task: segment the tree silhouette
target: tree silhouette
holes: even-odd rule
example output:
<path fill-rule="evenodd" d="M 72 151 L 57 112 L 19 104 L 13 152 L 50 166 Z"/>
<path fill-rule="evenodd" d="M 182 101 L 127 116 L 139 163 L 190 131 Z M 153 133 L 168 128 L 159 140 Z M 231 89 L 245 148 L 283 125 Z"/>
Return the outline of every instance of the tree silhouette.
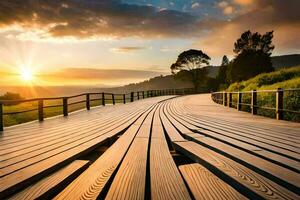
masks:
<path fill-rule="evenodd" d="M 172 64 L 170 68 L 171 68 L 171 73 L 175 75 L 175 77 L 185 80 L 190 80 L 193 84 L 195 88 L 196 92 L 199 88 L 199 85 L 203 82 L 205 81 L 207 75 L 207 71 L 204 67 L 208 65 L 209 65 L 209 63 L 210 57 L 204 53 L 200 50 L 198 50 L 190 49 L 190 50 L 182 52 L 178 57 L 175 63 Z"/>
<path fill-rule="evenodd" d="M 271 54 L 275 47 L 274 46 L 272 43 L 273 35 L 273 31 L 267 32 L 263 35 L 257 32 L 255 33 L 251 33 L 251 31 L 249 30 L 245 32 L 241 35 L 241 36 L 234 44 L 234 53 L 239 54 L 243 53 L 245 51 L 261 51 L 266 54 L 271 55 Z"/>
<path fill-rule="evenodd" d="M 220 67 L 216 78 L 219 84 L 225 84 L 226 82 L 226 74 L 227 68 L 229 64 L 229 60 L 227 56 L 225 54 L 222 59 L 222 62 Z"/>
<path fill-rule="evenodd" d="M 273 35 L 273 31 L 267 32 L 263 35 L 257 32 L 253 33 L 250 31 L 245 31 L 241 36 L 234 44 L 233 52 L 237 54 L 235 59 L 228 65 L 226 72 L 226 78 L 228 82 L 233 82 L 245 80 L 264 72 L 269 72 L 274 70 L 271 60 L 270 56 L 275 47 L 272 43 Z"/>
<path fill-rule="evenodd" d="M 222 61 L 221 66 L 225 66 L 229 64 L 229 60 L 227 56 L 225 54 L 222 59 Z"/>

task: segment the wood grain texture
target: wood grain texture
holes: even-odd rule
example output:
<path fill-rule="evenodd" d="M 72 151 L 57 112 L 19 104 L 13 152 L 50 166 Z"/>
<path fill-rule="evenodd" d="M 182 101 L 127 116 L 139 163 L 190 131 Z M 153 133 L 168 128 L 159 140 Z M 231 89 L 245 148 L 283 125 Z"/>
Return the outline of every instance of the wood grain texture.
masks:
<path fill-rule="evenodd" d="M 161 110 L 160 113 L 160 117 L 162 121 L 163 126 L 166 131 L 168 135 L 168 136 L 172 142 L 179 141 L 185 141 L 185 140 L 178 132 L 175 128 L 170 122 L 169 120 L 163 112 L 163 110 Z"/>
<path fill-rule="evenodd" d="M 252 197 L 257 199 L 259 198 L 274 199 L 272 198 L 285 199 L 295 199 L 299 198 L 299 196 L 283 187 L 262 176 L 240 164 L 232 160 L 213 151 L 193 142 L 187 141 L 189 142 L 175 142 L 175 147 L 176 149 L 197 162 L 204 165 L 217 173 L 224 175 L 228 181 L 227 183 L 232 184 L 238 183 L 241 186 L 255 193 L 247 193 L 247 195 L 251 195 Z"/>
<path fill-rule="evenodd" d="M 266 173 L 268 173 L 270 178 L 276 181 L 284 187 L 288 187 L 288 184 L 296 188 L 300 186 L 300 175 L 297 173 L 280 166 L 261 158 L 243 151 L 208 137 L 196 138 L 188 136 L 192 139 L 192 140 L 198 143 L 202 144 L 220 151 L 220 152 L 224 152 L 224 154 L 231 156 L 237 160 L 242 163 L 245 162 L 253 166 L 252 170 L 255 169 L 261 173 L 261 175 L 267 176 Z M 279 180 L 276 179 L 281 179 Z"/>
<path fill-rule="evenodd" d="M 69 115 L 67 119 L 60 119 L 64 117 L 53 118 L 52 120 L 45 120 L 41 126 L 38 122 L 34 127 L 34 123 L 26 124 L 10 128 L 4 133 L 0 139 L 0 147 L 5 148 L 0 151 L 2 156 L 6 156 L 0 167 L 0 197 L 6 196 L 17 190 L 26 186 L 31 182 L 39 179 L 39 176 L 44 176 L 58 169 L 63 165 L 77 158 L 81 155 L 85 154 L 103 143 L 107 139 L 113 137 L 125 129 L 135 121 L 147 110 L 156 103 L 170 97 L 158 97 L 152 99 L 142 100 L 139 102 L 109 108 L 103 107 L 96 108 L 86 112 L 79 112 L 73 115 Z M 32 133 L 35 137 L 28 137 L 28 141 L 22 135 L 23 131 L 26 136 Z M 15 139 L 17 146 L 3 147 L 6 145 L 12 145 Z M 26 152 L 19 154 L 19 150 L 23 147 Z M 106 114 L 101 113 L 102 109 L 109 112 Z M 21 140 L 16 137 L 17 133 L 21 136 Z M 10 148 L 18 148 L 11 151 Z M 70 132 L 67 131 L 70 127 Z M 136 108 L 133 104 L 137 105 Z M 9 150 L 3 153 L 1 152 Z"/>
<path fill-rule="evenodd" d="M 42 123 L 35 122 L 9 128 L 0 136 L 0 199 L 4 199 L 16 191 L 21 191 L 13 197 L 17 199 L 29 199 L 46 197 L 48 193 L 70 177 L 81 166 L 72 164 L 66 167 L 62 168 L 79 157 L 97 148 L 112 138 L 117 139 L 93 164 L 59 193 L 54 199 L 180 199 L 299 199 L 300 173 L 300 125 L 295 123 L 278 121 L 248 114 L 229 109 L 212 102 L 209 95 L 189 95 L 175 98 L 171 96 L 146 99 L 131 103 L 112 106 L 100 107 L 86 111 L 81 111 L 71 114 L 67 117 L 56 117 L 52 119 L 47 119 Z M 176 158 L 172 158 L 173 149 L 176 149 Z M 177 167 L 182 163 L 190 163 Z"/>
<path fill-rule="evenodd" d="M 267 144 L 260 141 L 254 140 L 247 138 L 242 137 L 239 135 L 213 127 L 204 127 L 208 130 L 199 130 L 200 133 L 203 133 L 204 136 L 208 136 L 225 142 L 230 143 L 246 150 L 251 150 L 255 154 L 265 158 L 266 159 L 272 160 L 282 166 L 297 172 L 299 169 L 299 161 L 297 161 L 298 154 Z M 173 111 L 172 114 L 173 119 L 175 119 L 186 126 L 194 129 L 194 127 L 198 123 L 191 120 L 189 120 L 189 117 L 183 116 L 180 117 L 178 113 Z M 197 125 L 203 127 L 201 123 Z M 291 156 L 294 155 L 295 157 Z"/>
<path fill-rule="evenodd" d="M 89 161 L 79 160 L 75 160 L 70 164 L 58 171 L 46 177 L 34 184 L 28 187 L 10 198 L 10 199 L 15 200 L 19 199 L 17 200 L 43 199 L 47 199 L 53 196 L 55 193 L 56 188 L 58 189 L 68 183 L 72 181 L 72 178 L 76 178 L 76 176 L 77 176 L 88 167 Z"/>
<path fill-rule="evenodd" d="M 146 112 L 132 125 L 129 128 L 113 145 L 90 166 L 88 170 L 87 170 L 67 187 L 58 195 L 57 195 L 55 199 L 96 199 L 103 190 L 103 189 L 111 178 L 116 169 L 121 162 L 141 125 L 146 116 L 150 112 Z"/>
<path fill-rule="evenodd" d="M 159 125 L 160 120 L 159 119 L 159 114 L 158 110 L 155 114 L 154 119 L 152 133 L 151 137 L 150 156 L 150 169 L 151 191 L 151 199 L 158 199 L 173 200 L 177 199 L 180 200 L 187 199 L 191 199 L 187 189 L 182 178 L 174 161 L 170 153 L 164 134 L 163 128 L 161 124 Z"/>
<path fill-rule="evenodd" d="M 237 200 L 248 199 L 242 195 L 226 183 L 212 173 L 201 165 L 197 163 L 194 164 L 188 164 L 179 166 L 180 171 L 188 185 L 195 199 L 201 200 L 222 199 L 228 199 Z"/>
<path fill-rule="evenodd" d="M 133 142 L 120 167 L 114 179 L 106 197 L 106 199 L 117 199 L 124 200 L 141 199 L 145 199 L 146 175 L 147 155 L 149 138 L 136 138 Z"/>

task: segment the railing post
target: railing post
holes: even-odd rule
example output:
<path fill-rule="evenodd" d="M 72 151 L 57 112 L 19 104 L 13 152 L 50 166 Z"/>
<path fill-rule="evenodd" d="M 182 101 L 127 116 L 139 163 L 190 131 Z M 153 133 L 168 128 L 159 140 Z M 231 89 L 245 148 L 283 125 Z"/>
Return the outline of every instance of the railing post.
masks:
<path fill-rule="evenodd" d="M 105 94 L 106 93 L 102 92 L 102 105 L 105 106 Z"/>
<path fill-rule="evenodd" d="M 90 110 L 90 95 L 88 94 L 86 94 L 86 109 L 89 110 Z"/>
<path fill-rule="evenodd" d="M 230 91 L 228 94 L 228 105 L 227 103 L 228 107 L 230 107 L 232 106 L 232 94 Z"/>
<path fill-rule="evenodd" d="M 115 97 L 113 93 L 112 94 L 112 102 L 114 106 L 115 104 Z"/>
<path fill-rule="evenodd" d="M 139 92 L 137 92 L 137 98 L 139 101 Z"/>
<path fill-rule="evenodd" d="M 126 104 L 126 96 L 127 95 L 123 94 L 123 103 Z"/>
<path fill-rule="evenodd" d="M 276 92 L 276 119 L 279 120 L 283 119 L 283 110 L 282 112 L 283 106 L 283 90 L 280 88 L 278 88 Z"/>
<path fill-rule="evenodd" d="M 237 103 L 237 110 L 240 111 L 241 109 L 242 95 L 242 93 L 240 92 L 238 92 Z"/>
<path fill-rule="evenodd" d="M 63 114 L 64 116 L 68 116 L 68 100 L 65 96 L 63 99 Z"/>
<path fill-rule="evenodd" d="M 143 90 L 142 92 L 142 94 L 143 100 L 145 98 L 145 94 Z"/>
<path fill-rule="evenodd" d="M 258 114 L 257 113 L 257 94 L 256 90 L 252 90 L 251 95 L 252 93 L 251 98 L 251 113 L 254 115 Z"/>
<path fill-rule="evenodd" d="M 134 92 L 131 92 L 131 102 L 135 101 L 134 100 Z"/>
<path fill-rule="evenodd" d="M 38 117 L 39 121 L 43 121 L 44 120 L 43 107 L 43 100 L 38 100 Z"/>
<path fill-rule="evenodd" d="M 225 90 L 223 93 L 223 106 L 226 106 L 227 104 L 227 93 Z"/>
<path fill-rule="evenodd" d="M 2 132 L 4 129 L 3 114 L 3 104 L 4 103 L 0 102 L 0 131 Z"/>

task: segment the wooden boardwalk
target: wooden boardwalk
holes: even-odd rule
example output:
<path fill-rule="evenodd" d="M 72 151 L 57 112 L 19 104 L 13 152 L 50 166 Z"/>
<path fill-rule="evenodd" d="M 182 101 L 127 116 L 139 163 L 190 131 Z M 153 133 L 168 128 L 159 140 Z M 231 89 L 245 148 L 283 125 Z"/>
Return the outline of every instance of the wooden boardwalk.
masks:
<path fill-rule="evenodd" d="M 300 124 L 283 121 L 278 121 L 241 112 L 217 104 L 212 101 L 209 94 L 201 95 L 175 96 L 163 96 L 146 99 L 123 105 L 108 106 L 95 108 L 89 111 L 80 111 L 72 114 L 67 117 L 56 117 L 52 119 L 48 119 L 41 123 L 35 122 L 8 128 L 0 136 L 0 199 L 51 199 L 187 199 L 300 199 Z"/>

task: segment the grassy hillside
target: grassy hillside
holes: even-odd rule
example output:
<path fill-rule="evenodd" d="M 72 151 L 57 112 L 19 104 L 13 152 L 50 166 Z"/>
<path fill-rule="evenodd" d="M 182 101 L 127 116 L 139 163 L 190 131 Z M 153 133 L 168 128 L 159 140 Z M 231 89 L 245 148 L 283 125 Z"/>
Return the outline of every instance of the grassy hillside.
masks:
<path fill-rule="evenodd" d="M 300 88 L 300 66 L 290 68 L 286 69 L 282 69 L 274 72 L 268 73 L 264 73 L 257 76 L 248 80 L 237 83 L 231 84 L 227 90 L 230 91 L 239 91 L 262 90 L 273 90 L 279 88 L 285 89 L 296 88 Z M 261 115 L 275 118 L 275 110 L 269 109 L 267 108 L 275 108 L 276 104 L 276 93 L 274 92 L 267 93 L 261 92 L 257 94 L 257 101 L 259 107 L 266 107 L 264 108 L 258 108 L 258 114 Z M 300 112 L 300 91 L 290 90 L 292 91 L 284 91 L 284 109 L 294 111 Z M 289 112 L 284 112 L 284 119 L 287 120 L 300 122 L 300 115 Z M 251 93 L 247 93 L 243 95 L 242 103 L 250 104 L 251 100 Z M 242 105 L 242 110 L 250 112 L 250 107 L 246 105 Z M 233 95 L 233 102 L 236 102 L 237 98 L 237 95 Z"/>
<path fill-rule="evenodd" d="M 300 65 L 298 66 L 286 69 L 281 69 L 277 71 L 269 73 L 264 73 L 256 76 L 256 77 L 249 79 L 249 80 L 231 84 L 228 88 L 227 90 L 230 91 L 247 91 L 256 89 L 257 90 L 275 89 L 280 88 L 286 89 L 289 88 L 300 88 Z"/>

